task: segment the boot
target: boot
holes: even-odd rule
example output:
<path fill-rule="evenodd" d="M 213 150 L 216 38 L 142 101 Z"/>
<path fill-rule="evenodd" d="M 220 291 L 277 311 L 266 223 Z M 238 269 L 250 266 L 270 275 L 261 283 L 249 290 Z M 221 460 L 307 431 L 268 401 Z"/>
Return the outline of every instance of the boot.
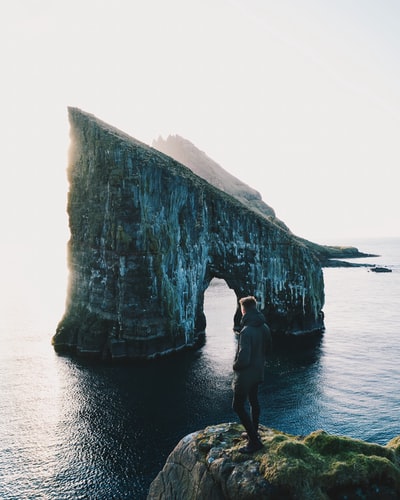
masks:
<path fill-rule="evenodd" d="M 251 454 L 256 452 L 263 448 L 263 443 L 258 439 L 255 441 L 249 441 L 247 445 L 239 449 L 239 452 L 245 454 Z"/>

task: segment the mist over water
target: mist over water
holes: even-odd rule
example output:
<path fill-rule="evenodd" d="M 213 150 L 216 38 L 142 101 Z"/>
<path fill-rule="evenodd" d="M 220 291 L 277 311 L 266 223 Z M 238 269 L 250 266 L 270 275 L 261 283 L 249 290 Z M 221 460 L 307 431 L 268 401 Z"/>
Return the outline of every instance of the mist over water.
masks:
<path fill-rule="evenodd" d="M 49 342 L 62 313 L 56 300 L 53 304 L 46 294 L 49 310 L 43 307 L 43 292 L 35 294 L 35 287 L 25 271 L 18 276 L 15 289 L 3 290 L 3 309 L 0 321 L 0 499 L 90 498 L 103 499 L 145 498 L 151 481 L 162 467 L 169 453 L 184 435 L 216 423 L 237 420 L 231 409 L 231 368 L 235 347 L 232 320 L 236 304 L 234 293 L 221 280 L 214 280 L 206 294 L 207 338 L 205 346 L 199 351 L 150 363 L 112 365 L 78 360 L 56 355 Z M 266 368 L 266 381 L 260 391 L 263 424 L 289 433 L 302 435 L 321 428 L 331 433 L 345 435 L 383 444 L 400 433 L 399 415 L 400 353 L 400 239 L 361 241 L 357 246 L 363 251 L 381 254 L 379 258 L 359 260 L 392 267 L 393 273 L 377 274 L 362 268 L 324 270 L 326 301 L 324 309 L 326 332 L 316 345 L 283 353 L 277 350 L 271 355 Z M 60 293 L 60 283 L 54 283 L 54 294 Z"/>

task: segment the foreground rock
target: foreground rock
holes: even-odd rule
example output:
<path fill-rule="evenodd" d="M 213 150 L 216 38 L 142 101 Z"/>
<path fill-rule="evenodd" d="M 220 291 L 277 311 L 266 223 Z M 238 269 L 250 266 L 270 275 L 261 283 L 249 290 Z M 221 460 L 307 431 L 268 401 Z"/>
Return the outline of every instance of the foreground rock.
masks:
<path fill-rule="evenodd" d="M 69 186 L 68 211 L 71 236 L 68 247 L 69 287 L 65 313 L 53 338 L 53 345 L 58 352 L 71 352 L 83 356 L 138 359 L 147 359 L 198 346 L 204 338 L 206 323 L 204 312 L 204 294 L 213 278 L 223 278 L 238 298 L 255 294 L 273 334 L 277 336 L 312 336 L 323 331 L 324 286 L 321 265 L 315 254 L 282 226 L 250 209 L 246 205 L 202 179 L 182 164 L 78 109 L 70 108 L 69 115 L 71 130 L 71 142 L 68 171 Z M 240 310 L 232 310 L 236 326 L 240 320 Z"/>
<path fill-rule="evenodd" d="M 148 500 L 236 500 L 287 499 L 310 500 L 345 499 L 400 499 L 400 437 L 395 438 L 385 446 L 368 443 L 358 440 L 330 435 L 322 431 L 316 431 L 305 437 L 297 437 L 264 427 L 259 431 L 265 448 L 251 456 L 242 454 L 238 450 L 245 442 L 241 435 L 243 429 L 239 424 L 225 423 L 191 434 L 182 439 L 167 459 L 165 466 L 150 486 Z"/>

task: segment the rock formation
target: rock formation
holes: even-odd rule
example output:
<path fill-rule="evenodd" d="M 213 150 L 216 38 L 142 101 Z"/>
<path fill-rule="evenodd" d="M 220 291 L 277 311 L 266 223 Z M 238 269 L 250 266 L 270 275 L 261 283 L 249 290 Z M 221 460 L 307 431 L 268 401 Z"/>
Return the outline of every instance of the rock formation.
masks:
<path fill-rule="evenodd" d="M 379 266 L 372 266 L 370 270 L 377 273 L 388 273 L 392 272 L 392 269 L 388 268 L 389 267 Z"/>
<path fill-rule="evenodd" d="M 152 142 L 153 147 L 173 158 L 184 165 L 190 168 L 193 172 L 206 180 L 210 183 L 239 200 L 252 210 L 265 217 L 289 232 L 290 230 L 283 221 L 276 217 L 275 211 L 263 201 L 259 192 L 232 175 L 188 140 L 178 135 L 170 136 L 164 140 L 161 136 Z M 377 256 L 360 252 L 356 247 L 342 246 L 333 246 L 323 245 L 292 235 L 302 243 L 310 248 L 320 260 L 323 267 L 347 267 L 360 266 L 371 267 L 371 264 L 353 264 L 335 259 L 346 259 Z"/>
<path fill-rule="evenodd" d="M 323 331 L 324 281 L 320 264 L 313 252 L 280 225 L 248 208 L 241 202 L 202 179 L 180 163 L 108 125 L 87 113 L 71 107 L 69 111 L 71 142 L 68 171 L 69 189 L 68 210 L 71 235 L 68 248 L 69 286 L 65 313 L 53 338 L 53 345 L 57 351 L 70 351 L 83 355 L 118 358 L 148 358 L 197 345 L 203 339 L 206 323 L 203 308 L 204 293 L 214 277 L 223 278 L 238 298 L 250 294 L 255 295 L 275 336 L 308 334 Z M 240 312 L 236 311 L 235 322 L 240 320 Z"/>
<path fill-rule="evenodd" d="M 169 136 L 165 141 L 160 137 L 152 142 L 152 146 L 156 149 L 166 154 L 191 169 L 194 173 L 219 189 L 234 197 L 251 209 L 260 214 L 272 220 L 288 231 L 289 230 L 285 224 L 277 218 L 273 209 L 263 201 L 259 192 L 246 184 L 228 172 L 189 141 L 177 135 L 173 136 Z"/>
<path fill-rule="evenodd" d="M 394 439 L 384 446 L 344 437 L 330 435 L 323 431 L 316 431 L 305 437 L 293 436 L 261 426 L 260 433 L 264 448 L 253 455 L 244 455 L 237 450 L 246 443 L 241 436 L 243 429 L 239 424 L 228 423 L 206 428 L 183 438 L 169 456 L 164 467 L 151 484 L 147 500 L 244 500 L 284 500 L 373 499 L 400 499 L 400 436 Z"/>

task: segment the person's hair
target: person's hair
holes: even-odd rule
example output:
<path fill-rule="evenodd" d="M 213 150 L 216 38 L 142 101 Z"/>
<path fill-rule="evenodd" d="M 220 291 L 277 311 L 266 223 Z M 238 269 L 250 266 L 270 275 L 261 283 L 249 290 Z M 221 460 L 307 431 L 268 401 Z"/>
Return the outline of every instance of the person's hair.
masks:
<path fill-rule="evenodd" d="M 247 310 L 256 308 L 257 304 L 257 302 L 254 296 L 246 296 L 248 297 L 244 297 L 239 300 L 239 304 L 243 307 L 243 309 L 247 311 Z"/>

